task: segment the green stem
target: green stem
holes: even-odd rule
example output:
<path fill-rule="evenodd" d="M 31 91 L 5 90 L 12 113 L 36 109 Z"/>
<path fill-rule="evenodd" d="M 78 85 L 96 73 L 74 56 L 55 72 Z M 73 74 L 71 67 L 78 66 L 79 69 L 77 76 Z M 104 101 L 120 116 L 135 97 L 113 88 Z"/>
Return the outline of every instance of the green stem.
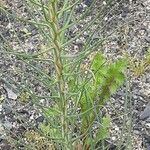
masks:
<path fill-rule="evenodd" d="M 54 2 L 50 2 L 48 7 L 49 9 L 49 14 L 51 25 L 52 26 L 51 29 L 52 45 L 54 49 L 54 61 L 56 73 L 56 77 L 58 84 L 59 94 L 61 101 L 59 107 L 61 108 L 62 112 L 61 124 L 62 126 L 62 136 L 64 139 L 66 144 L 64 145 L 66 146 L 65 149 L 67 150 L 68 148 L 68 131 L 67 114 L 67 100 L 65 94 L 65 82 L 63 76 L 63 65 L 61 57 L 62 48 L 61 47 L 61 42 L 59 33 L 60 29 L 59 26 L 59 22 L 57 14 L 57 1 L 52 1 Z"/>

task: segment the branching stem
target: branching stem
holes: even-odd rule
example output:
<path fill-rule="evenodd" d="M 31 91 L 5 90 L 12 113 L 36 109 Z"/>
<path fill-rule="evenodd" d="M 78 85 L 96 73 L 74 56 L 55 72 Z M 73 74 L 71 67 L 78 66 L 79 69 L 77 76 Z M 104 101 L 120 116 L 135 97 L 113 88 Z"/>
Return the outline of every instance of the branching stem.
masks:
<path fill-rule="evenodd" d="M 49 2 L 49 7 L 48 5 L 49 10 L 49 14 L 51 25 L 51 31 L 52 42 L 52 46 L 54 49 L 54 62 L 56 73 L 56 79 L 58 83 L 58 87 L 60 99 L 61 100 L 59 104 L 60 104 L 59 107 L 61 108 L 62 114 L 61 120 L 62 130 L 62 137 L 64 138 L 66 145 L 65 149 L 67 150 L 68 148 L 68 131 L 67 114 L 67 100 L 65 94 L 65 82 L 63 76 L 63 65 L 61 57 L 62 48 L 61 47 L 61 42 L 59 33 L 60 29 L 59 26 L 59 22 L 57 12 L 57 1 L 51 1 L 53 2 Z"/>

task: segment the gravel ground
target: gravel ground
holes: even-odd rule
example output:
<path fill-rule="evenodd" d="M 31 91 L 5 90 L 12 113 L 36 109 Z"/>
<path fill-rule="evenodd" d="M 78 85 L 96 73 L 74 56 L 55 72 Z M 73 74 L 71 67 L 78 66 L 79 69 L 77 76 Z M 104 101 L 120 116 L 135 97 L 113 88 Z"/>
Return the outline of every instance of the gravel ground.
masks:
<path fill-rule="evenodd" d="M 34 69 L 30 67 L 15 56 L 0 53 L 0 96 L 0 147 L 3 150 L 7 150 L 11 149 L 6 140 L 5 141 L 5 136 L 9 130 L 18 136 L 22 134 L 26 128 L 36 129 L 35 128 L 38 124 L 43 121 L 43 117 L 37 107 L 31 102 L 27 91 L 24 90 L 25 86 L 24 84 L 29 85 L 39 96 L 50 96 L 51 94 L 48 87 L 43 86 L 34 78 L 33 74 L 35 74 Z M 150 0 L 124 0 L 120 4 L 118 0 L 118 3 L 112 11 L 109 7 L 105 10 L 109 13 L 103 18 L 99 28 L 99 32 L 95 33 L 93 39 L 94 43 L 99 38 L 103 38 L 111 33 L 115 28 L 115 32 L 103 43 L 102 48 L 107 57 L 115 59 L 121 56 L 124 52 L 128 52 L 131 56 L 142 59 L 150 46 Z M 105 107 L 103 111 L 109 113 L 113 120 L 112 125 L 110 142 L 116 143 L 119 135 L 123 133 L 122 141 L 125 141 L 127 136 L 125 133 L 131 133 L 131 141 L 134 147 L 134 150 L 150 150 L 150 115 L 146 119 L 141 117 L 140 116 L 143 111 L 150 100 L 150 68 L 142 76 L 138 77 L 129 74 L 129 78 L 124 87 L 119 90 L 116 94 L 112 96 L 111 100 Z M 6 40 L 5 42 L 1 39 L 1 50 L 5 45 L 6 41 L 10 42 L 10 47 L 16 50 L 23 51 L 32 54 L 43 49 L 45 45 L 43 45 L 44 41 L 38 31 L 36 27 L 30 24 L 24 24 L 17 22 L 12 18 L 8 19 L 4 13 L 0 12 L 0 30 L 2 35 Z M 30 18 L 29 12 L 25 5 L 24 6 L 20 0 L 5 0 L 6 9 L 9 9 L 10 13 L 14 12 L 25 18 Z M 93 13 L 88 16 L 81 24 L 81 26 L 74 26 L 67 35 L 73 38 L 78 30 L 82 30 L 84 24 L 87 24 L 93 17 L 101 6 L 105 5 L 105 1 L 97 0 L 97 6 Z M 72 43 L 71 47 L 72 51 L 68 51 L 71 55 L 75 54 L 82 49 L 84 42 L 88 36 L 88 32 L 84 32 L 83 36 Z M 53 68 L 49 69 L 48 66 L 52 63 L 45 62 L 39 63 L 35 59 L 31 62 L 40 69 L 44 68 L 45 73 L 53 77 Z M 91 0 L 84 0 L 76 9 L 77 18 L 83 12 L 85 8 L 90 6 Z M 40 105 L 50 105 L 46 98 L 38 100 Z M 122 133 L 122 124 L 125 123 L 126 127 L 125 131 Z M 94 26 L 89 30 L 94 30 L 95 26 Z M 128 99 L 128 103 L 125 103 L 125 99 Z M 125 118 L 121 115 L 125 113 Z M 104 24 L 107 24 L 104 29 Z M 41 75 L 38 77 L 42 77 L 42 73 Z M 129 91 L 126 91 L 127 87 Z M 131 122 L 132 126 L 130 127 Z M 126 113 L 125 111 L 126 106 Z"/>

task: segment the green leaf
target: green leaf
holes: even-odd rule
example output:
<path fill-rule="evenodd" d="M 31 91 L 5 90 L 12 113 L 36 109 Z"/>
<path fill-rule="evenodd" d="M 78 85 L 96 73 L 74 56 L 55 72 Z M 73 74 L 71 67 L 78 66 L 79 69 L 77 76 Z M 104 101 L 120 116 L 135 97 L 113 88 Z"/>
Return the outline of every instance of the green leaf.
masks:
<path fill-rule="evenodd" d="M 146 55 L 146 59 L 145 57 L 146 61 L 145 59 L 146 63 L 146 64 L 150 65 L 150 49 L 149 47 L 147 54 Z"/>
<path fill-rule="evenodd" d="M 95 56 L 93 60 L 91 68 L 92 68 L 92 70 L 96 71 L 100 69 L 104 64 L 106 60 L 102 53 L 98 52 Z"/>
<path fill-rule="evenodd" d="M 124 59 L 120 59 L 118 60 L 114 63 L 115 67 L 116 68 L 118 72 L 122 72 L 126 69 L 127 65 L 127 61 Z"/>
<path fill-rule="evenodd" d="M 96 82 L 95 80 L 96 84 L 97 85 L 103 84 L 101 83 L 104 82 L 106 74 L 107 76 L 107 71 L 106 60 L 102 53 L 98 52 L 95 56 L 92 63 L 91 67 L 91 71 L 92 69 L 94 71 Z"/>
<path fill-rule="evenodd" d="M 111 120 L 110 116 L 105 116 L 107 117 L 102 118 L 102 122 L 101 126 L 97 132 L 95 142 L 97 142 L 101 140 L 103 140 L 109 137 L 109 131 Z"/>
<path fill-rule="evenodd" d="M 61 133 L 58 128 L 51 127 L 51 125 L 50 124 L 46 125 L 44 123 L 40 123 L 38 127 L 39 127 L 39 130 L 40 128 L 42 132 L 46 135 L 51 137 L 52 138 L 61 138 Z"/>
<path fill-rule="evenodd" d="M 52 108 L 50 107 L 45 109 L 44 108 L 44 113 L 47 117 L 54 116 L 59 116 L 61 113 L 57 107 Z"/>

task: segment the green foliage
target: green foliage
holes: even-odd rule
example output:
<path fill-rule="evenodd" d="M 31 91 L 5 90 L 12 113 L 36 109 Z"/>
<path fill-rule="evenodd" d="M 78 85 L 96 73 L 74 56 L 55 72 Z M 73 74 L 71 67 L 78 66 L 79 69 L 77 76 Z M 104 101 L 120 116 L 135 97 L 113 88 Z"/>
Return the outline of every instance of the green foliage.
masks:
<path fill-rule="evenodd" d="M 61 112 L 59 110 L 58 106 L 56 104 L 55 106 L 47 108 L 44 109 L 44 113 L 46 117 L 52 117 L 50 116 L 55 117 L 60 116 Z"/>
<path fill-rule="evenodd" d="M 122 59 L 117 61 L 113 63 L 109 63 L 106 59 L 101 53 L 97 53 L 94 58 L 91 66 L 91 70 L 93 70 L 94 76 L 95 77 L 88 81 L 88 82 L 84 87 L 84 91 L 81 99 L 79 103 L 80 103 L 81 111 L 85 115 L 82 115 L 82 129 L 84 130 L 88 128 L 92 124 L 96 117 L 96 113 L 97 115 L 100 108 L 101 108 L 110 97 L 110 96 L 116 92 L 116 91 L 124 82 L 125 77 L 123 73 L 126 67 L 126 62 Z M 96 109 L 91 109 L 91 108 L 95 108 Z"/>
<path fill-rule="evenodd" d="M 102 118 L 102 122 L 100 127 L 97 132 L 96 136 L 96 140 L 94 141 L 98 142 L 105 139 L 109 137 L 109 131 L 111 120 L 110 116 L 105 116 L 107 117 Z"/>
<path fill-rule="evenodd" d="M 47 124 L 42 123 L 39 125 L 39 129 L 41 129 L 41 130 L 44 134 L 44 135 L 48 136 L 52 138 L 59 139 L 61 139 L 61 135 L 60 130 L 51 126 L 50 123 L 46 125 Z"/>

